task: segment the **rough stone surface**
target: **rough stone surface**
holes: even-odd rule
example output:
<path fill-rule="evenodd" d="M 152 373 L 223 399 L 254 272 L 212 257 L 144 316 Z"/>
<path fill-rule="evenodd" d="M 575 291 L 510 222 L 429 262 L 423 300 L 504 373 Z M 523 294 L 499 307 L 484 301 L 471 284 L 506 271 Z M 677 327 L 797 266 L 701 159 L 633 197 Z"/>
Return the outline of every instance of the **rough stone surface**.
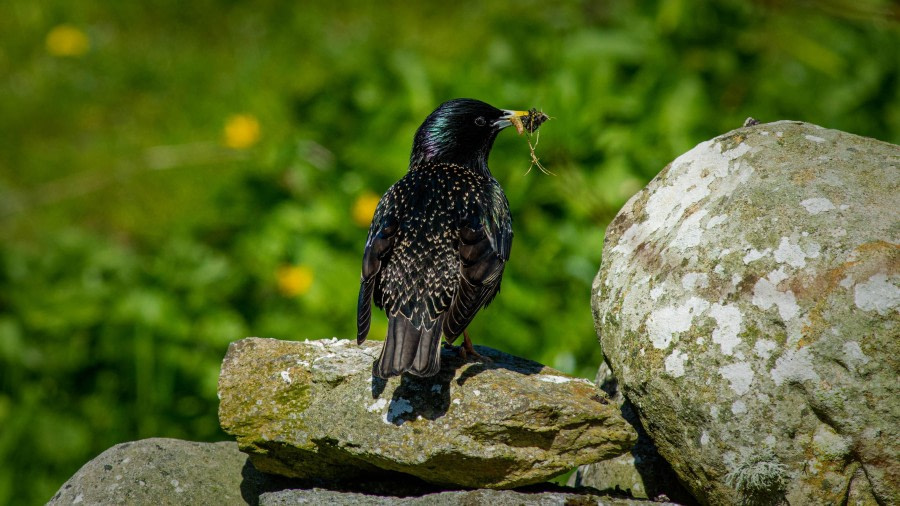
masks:
<path fill-rule="evenodd" d="M 607 230 L 602 266 L 593 286 L 592 307 L 603 351 L 616 377 L 662 454 L 700 501 L 713 504 L 787 501 L 791 504 L 842 504 L 849 499 L 862 503 L 897 504 L 900 496 L 900 406 L 898 387 L 900 351 L 900 245 L 900 146 L 798 122 L 784 121 L 742 128 L 703 143 L 676 159 L 643 190 L 629 201 Z"/>
<path fill-rule="evenodd" d="M 260 498 L 260 506 L 290 506 L 302 504 L 325 504 L 337 506 L 490 506 L 671 506 L 678 506 L 673 503 L 643 501 L 583 493 L 549 492 L 527 493 L 505 490 L 448 491 L 421 496 L 404 498 L 368 495 L 353 493 L 344 493 L 320 489 L 309 490 L 287 490 L 263 494 Z"/>
<path fill-rule="evenodd" d="M 382 343 L 365 343 L 361 346 L 343 339 L 297 342 L 250 338 L 232 344 L 223 362 L 219 385 L 219 419 L 224 430 L 236 437 L 240 447 L 261 471 L 295 477 L 346 480 L 386 472 L 408 473 L 432 483 L 479 488 L 509 488 L 542 481 L 580 465 L 619 455 L 632 446 L 636 434 L 594 384 L 531 362 L 482 347 L 477 348 L 490 362 L 465 362 L 452 352 L 444 351 L 441 373 L 431 378 L 400 377 L 385 381 L 372 376 L 372 365 Z"/>
<path fill-rule="evenodd" d="M 48 503 L 53 505 L 168 504 L 202 504 L 235 505 L 256 504 L 261 492 L 283 488 L 291 482 L 283 478 L 264 475 L 248 464 L 246 455 L 240 452 L 234 442 L 203 443 L 161 438 L 153 438 L 115 445 L 87 463 L 66 482 Z"/>
<path fill-rule="evenodd" d="M 639 439 L 629 452 L 614 458 L 581 466 L 570 477 L 568 485 L 576 487 L 590 487 L 606 493 L 623 493 L 631 497 L 641 499 L 654 499 L 665 498 L 686 505 L 696 504 L 696 500 L 685 490 L 671 466 L 658 452 L 656 446 L 644 428 L 632 404 L 622 395 L 617 382 L 607 364 L 603 362 L 598 371 L 596 382 L 601 389 L 608 394 L 613 402 L 620 407 L 623 417 L 635 428 Z"/>

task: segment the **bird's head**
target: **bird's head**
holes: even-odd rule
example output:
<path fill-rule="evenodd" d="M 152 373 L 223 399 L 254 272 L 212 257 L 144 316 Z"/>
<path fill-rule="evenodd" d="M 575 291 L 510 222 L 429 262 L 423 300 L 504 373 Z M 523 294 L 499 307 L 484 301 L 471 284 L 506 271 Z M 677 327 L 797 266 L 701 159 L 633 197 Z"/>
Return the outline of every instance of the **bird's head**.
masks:
<path fill-rule="evenodd" d="M 487 171 L 487 160 L 497 134 L 503 129 L 512 125 L 511 119 L 528 116 L 528 111 L 501 110 L 476 99 L 453 99 L 442 104 L 430 114 L 416 132 L 410 162 L 411 169 L 421 163 L 434 162 L 452 163 Z"/>

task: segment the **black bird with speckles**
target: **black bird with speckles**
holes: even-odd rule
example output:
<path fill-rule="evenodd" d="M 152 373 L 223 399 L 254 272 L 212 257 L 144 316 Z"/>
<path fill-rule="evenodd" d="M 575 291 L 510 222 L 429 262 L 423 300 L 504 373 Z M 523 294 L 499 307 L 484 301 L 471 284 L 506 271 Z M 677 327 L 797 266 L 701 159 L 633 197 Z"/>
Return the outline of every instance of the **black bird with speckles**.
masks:
<path fill-rule="evenodd" d="M 428 116 L 416 132 L 407 174 L 389 189 L 377 206 L 365 246 L 358 304 L 358 343 L 365 341 L 370 328 L 371 300 L 386 312 L 389 320 L 387 335 L 374 371 L 378 377 L 387 378 L 407 372 L 417 376 L 434 376 L 440 368 L 440 348 L 442 334 L 452 343 L 464 331 L 480 309 L 488 304 L 499 291 L 504 268 L 509 257 L 513 234 L 508 203 L 501 187 L 488 170 L 488 156 L 498 133 L 518 119 L 528 118 L 529 112 L 502 110 L 475 99 L 455 99 L 444 103 Z M 465 349 L 474 352 L 466 335 Z"/>

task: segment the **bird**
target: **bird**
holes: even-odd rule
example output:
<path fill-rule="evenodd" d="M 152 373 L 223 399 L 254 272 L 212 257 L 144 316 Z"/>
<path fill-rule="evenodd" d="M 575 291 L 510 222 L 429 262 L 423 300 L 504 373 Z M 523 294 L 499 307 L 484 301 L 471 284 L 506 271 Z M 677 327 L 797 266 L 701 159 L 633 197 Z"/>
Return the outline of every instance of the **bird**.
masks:
<path fill-rule="evenodd" d="M 500 131 L 514 124 L 520 133 L 524 119 L 533 119 L 528 128 L 531 132 L 546 116 L 535 117 L 533 112 L 501 109 L 475 99 L 462 98 L 445 101 L 427 117 L 415 133 L 408 170 L 404 176 L 387 190 L 377 205 L 364 247 L 357 311 L 357 343 L 361 345 L 369 333 L 372 302 L 386 313 L 388 320 L 387 334 L 379 357 L 373 365 L 373 375 L 385 379 L 406 373 L 421 377 L 434 376 L 440 369 L 441 335 L 451 344 L 463 333 L 464 341 L 459 354 L 477 356 L 466 329 L 481 308 L 487 306 L 499 292 L 505 266 L 510 257 L 513 234 L 509 204 L 501 186 L 488 169 L 488 156 Z"/>

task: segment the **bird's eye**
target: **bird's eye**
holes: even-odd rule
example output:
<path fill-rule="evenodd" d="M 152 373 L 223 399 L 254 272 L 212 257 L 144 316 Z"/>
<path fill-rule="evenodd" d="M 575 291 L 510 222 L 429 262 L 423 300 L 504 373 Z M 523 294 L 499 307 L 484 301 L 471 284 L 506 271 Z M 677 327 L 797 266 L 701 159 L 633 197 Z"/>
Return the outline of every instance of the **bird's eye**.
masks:
<path fill-rule="evenodd" d="M 486 120 L 482 117 L 477 117 L 475 120 L 475 124 L 479 126 L 483 126 L 486 124 Z"/>

